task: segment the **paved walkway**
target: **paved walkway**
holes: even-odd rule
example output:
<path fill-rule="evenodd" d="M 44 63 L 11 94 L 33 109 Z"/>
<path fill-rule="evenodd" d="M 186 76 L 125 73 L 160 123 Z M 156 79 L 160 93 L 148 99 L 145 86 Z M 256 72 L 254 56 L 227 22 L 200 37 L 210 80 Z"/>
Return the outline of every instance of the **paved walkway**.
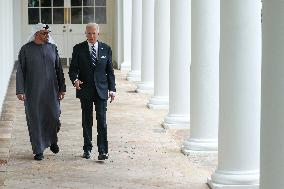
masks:
<path fill-rule="evenodd" d="M 197 155 L 185 156 L 180 151 L 181 142 L 188 136 L 189 130 L 170 130 L 166 131 L 160 126 L 161 121 L 167 113 L 167 110 L 150 110 L 145 106 L 150 96 L 146 94 L 138 94 L 134 92 L 135 84 L 125 80 L 126 72 L 116 71 L 117 83 L 117 96 L 115 101 L 108 105 L 108 134 L 110 158 L 104 163 L 97 161 L 96 137 L 93 139 L 94 147 L 91 160 L 82 159 L 82 141 L 81 114 L 79 101 L 75 97 L 75 90 L 65 75 L 67 83 L 67 93 L 62 103 L 62 115 L 61 119 L 62 125 L 59 137 L 60 152 L 55 155 L 48 149 L 44 152 L 45 157 L 44 161 L 34 161 L 26 125 L 23 103 L 16 100 L 15 91 L 15 73 L 13 73 L 3 108 L 0 124 L 0 189 L 55 189 L 59 188 L 70 189 L 111 189 L 155 189 L 159 188 L 166 189 L 207 189 L 206 180 L 215 168 L 216 162 L 216 155 Z"/>

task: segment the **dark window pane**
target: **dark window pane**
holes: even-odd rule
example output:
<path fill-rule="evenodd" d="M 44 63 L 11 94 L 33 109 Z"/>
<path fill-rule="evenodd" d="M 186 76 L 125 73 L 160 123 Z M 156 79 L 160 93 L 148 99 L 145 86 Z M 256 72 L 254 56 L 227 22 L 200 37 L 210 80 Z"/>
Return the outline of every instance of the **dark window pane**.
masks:
<path fill-rule="evenodd" d="M 95 22 L 98 24 L 106 24 L 106 7 L 96 7 L 95 10 Z"/>
<path fill-rule="evenodd" d="M 51 0 L 41 0 L 41 7 L 51 7 Z"/>
<path fill-rule="evenodd" d="M 64 7 L 64 0 L 53 0 L 53 7 Z"/>
<path fill-rule="evenodd" d="M 94 0 L 83 0 L 83 6 L 94 6 Z"/>
<path fill-rule="evenodd" d="M 52 24 L 52 19 L 51 19 L 52 17 L 51 12 L 51 8 L 42 8 L 41 11 L 41 23 L 48 24 Z"/>
<path fill-rule="evenodd" d="M 86 24 L 90 22 L 94 22 L 94 8 L 85 7 L 84 9 L 83 7 L 83 23 Z"/>
<path fill-rule="evenodd" d="M 35 24 L 39 23 L 39 8 L 29 8 L 28 11 L 28 23 L 31 24 Z"/>
<path fill-rule="evenodd" d="M 28 3 L 28 7 L 38 7 L 39 5 L 39 0 L 29 0 Z"/>
<path fill-rule="evenodd" d="M 64 8 L 54 8 L 53 11 L 53 24 L 64 24 Z"/>
<path fill-rule="evenodd" d="M 71 24 L 82 24 L 82 8 L 71 8 Z"/>
<path fill-rule="evenodd" d="M 106 6 L 106 0 L 95 0 L 95 5 L 98 6 Z"/>
<path fill-rule="evenodd" d="M 71 6 L 82 6 L 82 0 L 71 0 Z"/>

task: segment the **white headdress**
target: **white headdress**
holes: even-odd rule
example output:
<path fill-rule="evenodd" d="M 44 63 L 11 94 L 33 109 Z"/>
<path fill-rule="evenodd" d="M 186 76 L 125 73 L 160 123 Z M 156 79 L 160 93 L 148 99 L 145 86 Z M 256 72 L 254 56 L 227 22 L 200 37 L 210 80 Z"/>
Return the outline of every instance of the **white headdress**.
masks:
<path fill-rule="evenodd" d="M 49 32 L 51 31 L 49 26 L 45 24 L 39 23 L 37 24 L 32 26 L 32 29 L 30 34 L 27 40 L 29 42 L 34 41 L 35 37 L 35 35 L 34 37 L 35 33 L 41 30 L 47 29 L 46 30 L 50 31 Z M 55 42 L 51 36 L 52 35 L 48 34 L 49 35 L 49 39 L 48 42 L 54 44 L 55 44 Z"/>

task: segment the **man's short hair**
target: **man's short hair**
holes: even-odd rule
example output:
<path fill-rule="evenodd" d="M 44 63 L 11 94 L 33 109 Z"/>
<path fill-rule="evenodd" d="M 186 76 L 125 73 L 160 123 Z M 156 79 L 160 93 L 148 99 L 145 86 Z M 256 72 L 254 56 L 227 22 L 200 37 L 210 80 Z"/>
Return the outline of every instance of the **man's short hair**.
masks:
<path fill-rule="evenodd" d="M 86 26 L 86 28 L 91 28 L 95 27 L 98 33 L 99 33 L 99 25 L 96 23 L 88 23 Z"/>

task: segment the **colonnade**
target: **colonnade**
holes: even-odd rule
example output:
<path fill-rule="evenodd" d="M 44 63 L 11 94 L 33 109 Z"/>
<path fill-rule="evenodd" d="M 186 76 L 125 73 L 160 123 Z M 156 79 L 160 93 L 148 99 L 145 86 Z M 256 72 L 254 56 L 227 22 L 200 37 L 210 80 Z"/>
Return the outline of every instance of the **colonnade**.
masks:
<path fill-rule="evenodd" d="M 131 69 L 126 78 L 131 81 L 141 81 L 137 86 L 137 92 L 148 92 L 153 90 L 153 95 L 149 100 L 148 107 L 153 109 L 162 108 L 168 108 L 168 112 L 163 121 L 163 126 L 169 129 L 190 128 L 189 136 L 182 145 L 182 150 L 184 154 L 199 153 L 218 153 L 218 165 L 216 169 L 208 179 L 208 183 L 211 188 L 225 188 L 252 189 L 256 188 L 269 189 L 282 187 L 284 156 L 282 137 L 284 120 L 282 115 L 284 104 L 283 98 L 284 94 L 284 58 L 283 17 L 284 0 L 278 0 L 272 1 L 264 0 L 262 5 L 261 0 L 200 0 L 196 1 L 180 0 L 146 0 L 142 2 L 138 0 L 133 0 L 132 7 L 131 56 Z M 263 19 L 261 12 L 263 5 Z"/>
<path fill-rule="evenodd" d="M 123 45 L 123 49 L 120 53 L 121 69 L 130 70 L 127 75 L 128 81 L 138 81 L 137 92 L 153 92 L 153 96 L 149 100 L 148 107 L 153 109 L 168 108 L 168 112 L 163 121 L 163 127 L 171 129 L 190 128 L 189 136 L 183 143 L 182 150 L 184 154 L 199 153 L 218 153 L 218 166 L 208 181 L 210 188 L 267 189 L 277 189 L 283 187 L 284 167 L 284 144 L 282 140 L 284 131 L 284 103 L 283 99 L 284 93 L 284 34 L 284 0 L 263 0 L 262 5 L 260 0 L 191 0 L 121 0 L 122 6 L 116 6 L 123 10 L 117 14 L 122 21 L 121 34 L 123 42 L 116 45 Z M 14 63 L 14 52 L 13 37 L 7 37 L 18 33 L 13 31 L 13 1 L 0 1 L 0 37 L 0 111 Z M 263 9 L 261 19 L 261 4 Z"/>

